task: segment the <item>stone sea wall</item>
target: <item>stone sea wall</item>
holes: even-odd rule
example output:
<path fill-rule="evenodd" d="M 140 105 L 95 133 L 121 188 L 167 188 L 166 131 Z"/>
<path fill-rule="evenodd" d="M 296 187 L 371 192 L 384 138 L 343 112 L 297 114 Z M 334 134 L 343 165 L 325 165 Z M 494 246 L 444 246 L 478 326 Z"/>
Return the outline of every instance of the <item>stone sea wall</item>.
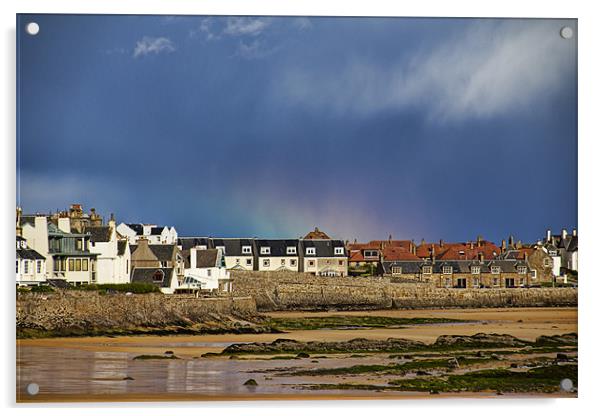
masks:
<path fill-rule="evenodd" d="M 76 332 L 107 331 L 116 330 L 123 331 L 148 328 L 160 329 L 170 327 L 191 327 L 202 325 L 207 329 L 213 327 L 217 329 L 235 321 L 254 318 L 257 312 L 254 300 L 250 297 L 197 298 L 186 295 L 142 294 L 138 295 L 112 294 L 101 295 L 96 292 L 73 291 L 52 293 L 40 293 L 18 294 L 16 305 L 17 330 L 31 330 L 55 332 L 69 335 Z"/>
<path fill-rule="evenodd" d="M 577 289 L 571 288 L 462 289 L 453 289 L 437 288 L 427 284 L 405 283 L 394 283 L 389 278 L 325 277 L 317 277 L 302 273 L 278 272 L 267 274 L 263 272 L 231 272 L 233 280 L 234 294 L 240 296 L 252 296 L 255 300 L 259 311 L 292 310 L 327 310 L 331 309 L 344 310 L 363 310 L 397 308 L 467 308 L 492 307 L 577 306 Z"/>

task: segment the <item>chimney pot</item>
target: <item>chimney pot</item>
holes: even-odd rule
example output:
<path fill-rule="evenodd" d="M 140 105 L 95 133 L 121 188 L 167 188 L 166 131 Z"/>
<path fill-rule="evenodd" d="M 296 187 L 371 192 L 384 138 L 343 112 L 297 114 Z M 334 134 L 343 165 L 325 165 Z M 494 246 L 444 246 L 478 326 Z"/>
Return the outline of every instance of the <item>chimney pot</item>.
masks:
<path fill-rule="evenodd" d="M 578 229 L 574 228 L 573 227 L 572 234 L 573 237 L 577 237 L 577 230 Z"/>

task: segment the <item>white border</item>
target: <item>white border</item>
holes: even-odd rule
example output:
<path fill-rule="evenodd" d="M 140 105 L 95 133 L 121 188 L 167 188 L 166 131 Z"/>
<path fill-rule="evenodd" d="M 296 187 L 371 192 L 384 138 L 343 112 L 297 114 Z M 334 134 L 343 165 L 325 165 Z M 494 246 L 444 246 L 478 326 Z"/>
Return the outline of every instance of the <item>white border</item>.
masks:
<path fill-rule="evenodd" d="M 198 14 L 400 16 L 511 17 L 558 17 L 579 19 L 579 230 L 581 242 L 580 264 L 581 270 L 579 319 L 580 333 L 579 400 L 456 400 L 317 402 L 288 402 L 145 404 L 144 412 L 150 415 L 170 413 L 189 414 L 204 412 L 219 412 L 223 415 L 245 413 L 268 415 L 328 413 L 338 408 L 349 414 L 364 414 L 375 407 L 377 412 L 419 412 L 426 414 L 448 413 L 506 415 L 523 409 L 531 413 L 562 414 L 576 414 L 593 409 L 602 393 L 598 391 L 602 374 L 600 352 L 602 345 L 599 320 L 602 316 L 599 312 L 600 274 L 595 251 L 602 249 L 598 236 L 602 236 L 600 196 L 600 141 L 602 137 L 600 126 L 600 76 L 602 72 L 599 42 L 602 38 L 600 15 L 591 2 L 506 0 L 502 1 L 434 1 L 390 2 L 378 0 L 362 1 L 342 0 L 338 1 L 308 0 L 302 2 L 234 0 L 178 0 L 166 1 L 84 0 L 77 2 L 64 0 L 46 1 L 21 0 L 0 2 L 3 40 L 1 79 L 4 96 L 0 101 L 3 131 L 2 168 L 2 213 L 1 230 L 3 248 L 0 253 L 5 272 L 2 288 L 4 325 L 4 336 L 1 345 L 5 373 L 0 390 L 4 406 L 11 406 L 14 401 L 15 380 L 14 373 L 14 302 L 12 276 L 13 221 L 15 202 L 15 13 Z M 55 405 L 43 414 L 81 414 L 81 406 L 95 414 L 105 414 L 107 409 L 93 409 L 96 405 Z M 35 407 L 19 408 L 9 412 L 39 414 L 42 410 Z M 135 411 L 132 404 L 111 407 L 127 407 L 129 412 Z M 562 168 L 562 161 L 558 160 L 559 175 Z"/>

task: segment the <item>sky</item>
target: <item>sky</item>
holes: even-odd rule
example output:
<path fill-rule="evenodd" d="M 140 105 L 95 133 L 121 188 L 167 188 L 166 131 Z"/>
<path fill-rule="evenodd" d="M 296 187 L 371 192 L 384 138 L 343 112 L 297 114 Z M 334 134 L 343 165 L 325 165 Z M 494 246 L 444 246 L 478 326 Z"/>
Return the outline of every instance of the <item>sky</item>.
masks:
<path fill-rule="evenodd" d="M 511 234 L 525 242 L 544 237 L 546 230 L 577 227 L 577 20 L 179 16 L 18 15 L 17 45 L 17 202 L 26 213 L 65 210 L 72 202 L 95 208 L 106 217 L 113 212 L 118 221 L 174 225 L 181 236 L 254 236 L 268 238 L 300 237 L 317 226 L 333 237 L 361 241 L 384 238 L 465 241 L 480 235 L 497 243 Z M 25 32 L 27 22 L 38 22 L 41 31 L 33 37 Z M 561 38 L 560 29 L 566 26 L 573 28 L 573 38 Z"/>

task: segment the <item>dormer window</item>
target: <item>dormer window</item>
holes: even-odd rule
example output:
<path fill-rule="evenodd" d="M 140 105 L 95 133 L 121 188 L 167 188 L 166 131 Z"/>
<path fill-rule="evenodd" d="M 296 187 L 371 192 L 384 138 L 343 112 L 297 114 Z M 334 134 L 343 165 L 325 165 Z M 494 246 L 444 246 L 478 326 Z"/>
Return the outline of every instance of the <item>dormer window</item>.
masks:
<path fill-rule="evenodd" d="M 364 257 L 367 258 L 378 258 L 378 251 L 376 250 L 365 250 L 364 253 Z"/>
<path fill-rule="evenodd" d="M 316 253 L 315 247 L 307 247 L 306 250 L 306 255 L 315 255 Z"/>
<path fill-rule="evenodd" d="M 392 274 L 396 275 L 401 274 L 402 274 L 402 267 L 400 266 L 394 266 L 391 268 Z"/>
<path fill-rule="evenodd" d="M 297 252 L 297 251 L 296 247 L 292 246 L 288 246 L 290 247 L 287 247 L 287 254 L 291 255 L 295 255 Z"/>
<path fill-rule="evenodd" d="M 549 250 L 549 255 L 553 257 L 556 256 L 557 256 L 557 252 L 552 250 L 550 252 Z"/>
<path fill-rule="evenodd" d="M 260 250 L 260 254 L 265 255 L 269 255 L 271 251 L 270 252 L 270 247 L 261 247 Z"/>
<path fill-rule="evenodd" d="M 251 246 L 242 246 L 242 253 L 245 254 L 250 254 L 252 253 L 252 249 Z"/>
<path fill-rule="evenodd" d="M 491 269 L 491 273 L 494 274 L 500 274 L 501 271 L 500 266 L 492 266 Z"/>
<path fill-rule="evenodd" d="M 334 252 L 335 255 L 344 255 L 344 248 L 342 247 L 335 247 Z"/>
<path fill-rule="evenodd" d="M 465 251 L 461 250 L 457 253 L 459 253 L 459 255 L 465 255 Z"/>
<path fill-rule="evenodd" d="M 517 272 L 520 274 L 526 274 L 527 272 L 527 267 L 525 266 L 518 266 L 517 268 Z"/>
<path fill-rule="evenodd" d="M 451 266 L 443 266 L 442 270 L 443 274 L 447 274 L 448 275 L 452 274 L 453 270 L 453 267 Z"/>
<path fill-rule="evenodd" d="M 428 275 L 432 274 L 432 266 L 423 266 L 422 271 L 423 269 L 423 274 L 428 274 Z"/>
<path fill-rule="evenodd" d="M 478 266 L 471 266 L 471 273 L 474 274 L 480 274 L 480 267 Z"/>

